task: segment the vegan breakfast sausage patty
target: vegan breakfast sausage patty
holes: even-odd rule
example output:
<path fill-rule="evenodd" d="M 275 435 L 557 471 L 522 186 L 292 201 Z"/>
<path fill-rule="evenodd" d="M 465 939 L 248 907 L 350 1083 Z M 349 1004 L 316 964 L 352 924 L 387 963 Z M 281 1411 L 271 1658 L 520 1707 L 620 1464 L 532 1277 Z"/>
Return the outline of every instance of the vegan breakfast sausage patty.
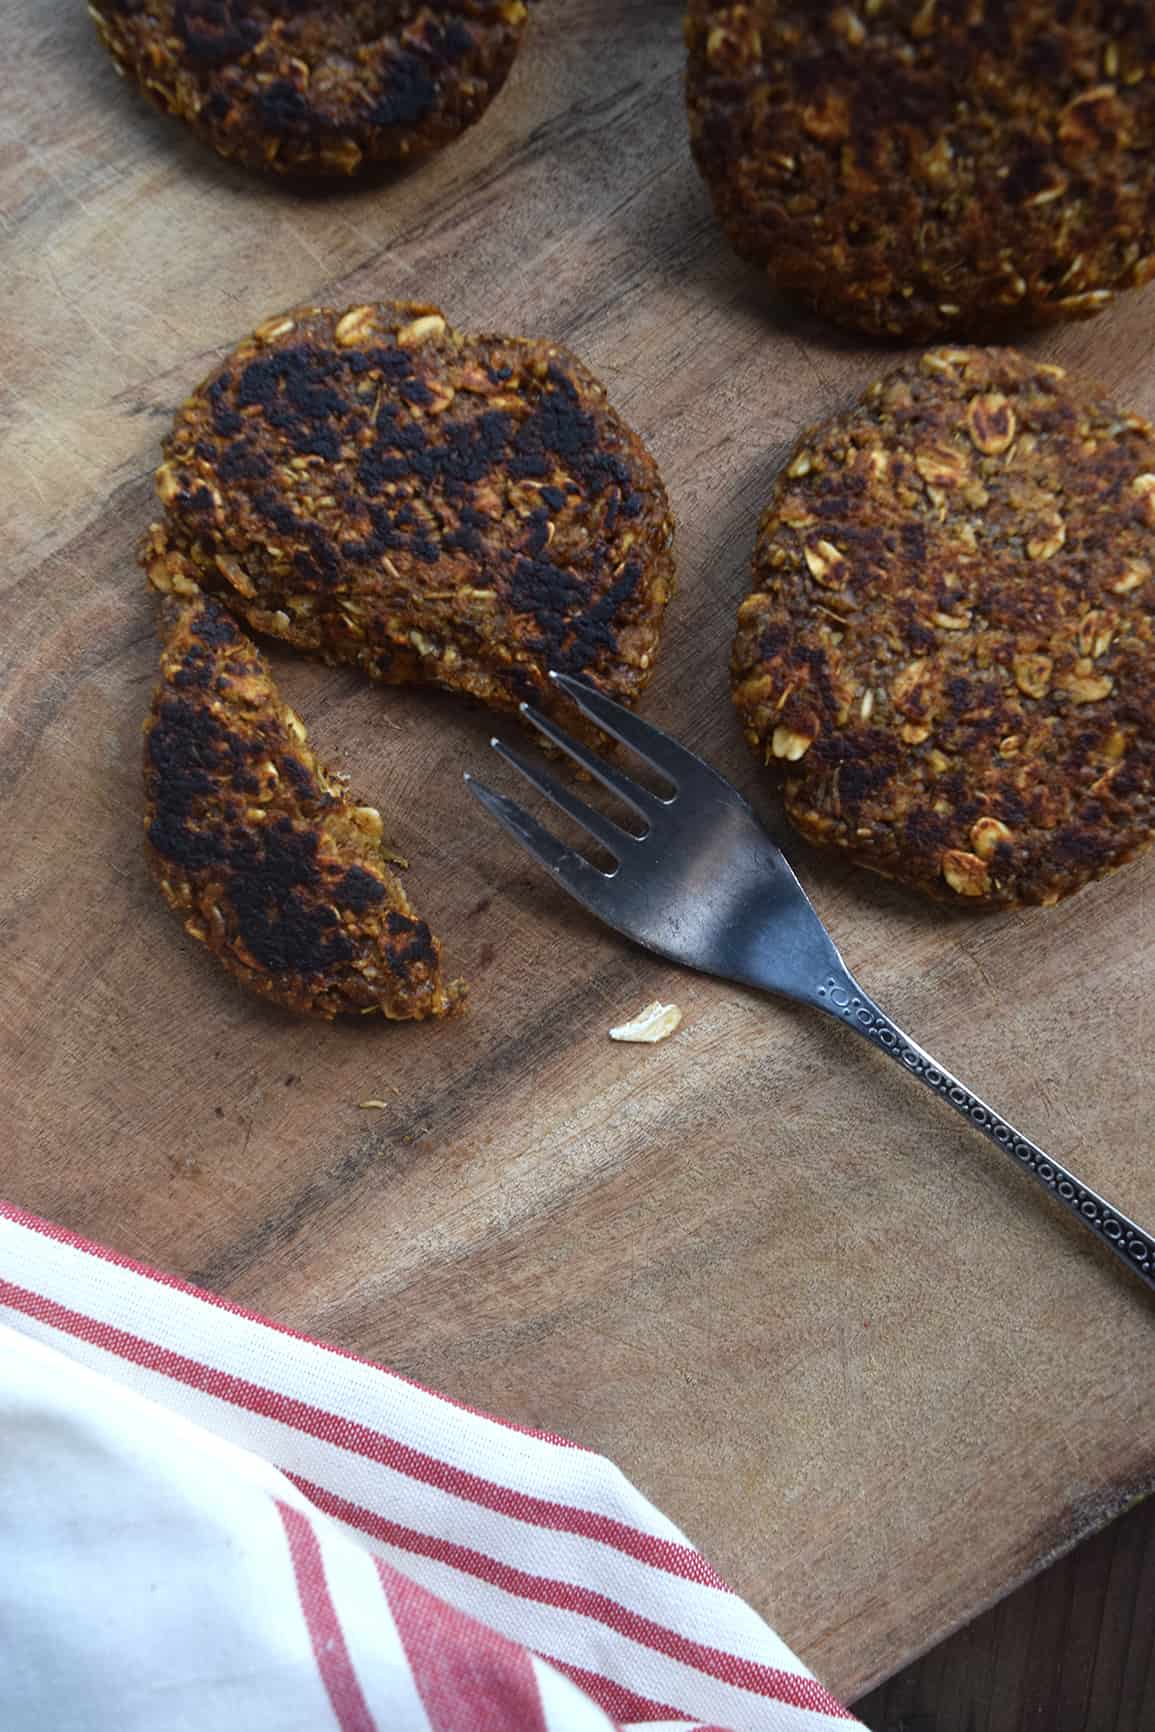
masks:
<path fill-rule="evenodd" d="M 741 605 L 732 661 L 733 695 L 751 745 L 783 775 L 787 813 L 806 838 L 842 847 L 858 862 L 936 896 L 977 905 L 1050 904 L 1132 857 L 1150 842 L 1155 811 L 1155 437 L 1148 423 L 1065 381 L 1063 372 L 1006 349 L 939 349 L 899 368 L 869 390 L 857 407 L 808 433 L 775 485 L 757 537 L 752 594 Z"/>
<path fill-rule="evenodd" d="M 1081 316 L 1097 311 L 1120 289 L 1149 281 L 1155 265 L 1155 10 L 1137 0 L 1016 0 L 877 0 L 820 6 L 797 0 L 690 0 L 687 20 L 689 113 L 694 154 L 730 240 L 741 255 L 767 269 L 773 282 L 836 322 L 877 334 L 919 338 L 942 332 L 975 335 L 1021 321 Z"/>
<path fill-rule="evenodd" d="M 235 350 L 178 411 L 157 478 L 165 518 L 149 534 L 144 564 L 160 591 L 214 590 L 254 628 L 389 682 L 430 681 L 508 710 L 527 699 L 554 708 L 549 668 L 584 676 L 619 701 L 633 702 L 650 678 L 673 576 L 672 524 L 664 486 L 644 446 L 611 409 L 602 386 L 565 350 L 544 341 L 459 334 L 431 305 L 387 302 L 339 312 L 307 306 L 269 321 Z"/>
<path fill-rule="evenodd" d="M 367 165 L 398 161 L 446 144 L 478 119 L 506 80 L 528 16 L 524 0 L 302 0 L 94 0 L 89 10 L 120 71 L 135 80 L 155 105 L 184 119 L 221 154 L 257 168 L 286 173 L 348 175 Z"/>
<path fill-rule="evenodd" d="M 460 986 L 442 984 L 438 943 L 415 914 L 381 850 L 382 820 L 374 808 L 358 806 L 312 754 L 300 719 L 281 701 L 263 658 L 214 600 L 202 597 L 168 605 L 161 675 L 145 730 L 145 833 L 150 864 L 167 902 L 183 919 L 185 929 L 251 990 L 283 1006 L 331 1018 L 340 1012 L 381 1013 L 389 1019 L 420 1019 L 447 1014 L 461 997 Z"/>

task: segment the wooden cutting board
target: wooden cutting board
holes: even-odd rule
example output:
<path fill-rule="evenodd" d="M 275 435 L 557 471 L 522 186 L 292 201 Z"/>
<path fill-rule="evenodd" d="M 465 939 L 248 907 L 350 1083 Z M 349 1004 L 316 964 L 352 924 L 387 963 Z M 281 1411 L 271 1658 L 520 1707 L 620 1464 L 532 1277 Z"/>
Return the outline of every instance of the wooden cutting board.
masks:
<path fill-rule="evenodd" d="M 13 0 L 5 13 L 6 87 L 0 142 L 2 411 L 0 1063 L 5 1192 L 24 1205 L 516 1421 L 557 1429 L 613 1456 L 840 1692 L 864 1688 L 1155 1483 L 1154 1314 L 1149 1297 L 984 1143 L 844 1029 L 635 953 L 568 904 L 479 815 L 461 787 L 464 767 L 489 769 L 487 716 L 443 695 L 366 689 L 353 675 L 278 656 L 285 687 L 323 749 L 386 814 L 417 899 L 474 989 L 468 1017 L 443 1027 L 315 1026 L 260 1008 L 183 937 L 146 877 L 140 850 L 139 734 L 156 665 L 153 611 L 133 554 L 153 507 L 151 474 L 172 408 L 224 350 L 270 312 L 306 299 L 433 298 L 461 326 L 550 335 L 577 349 L 657 454 L 678 513 L 681 584 L 646 713 L 695 744 L 774 816 L 728 707 L 726 654 L 761 501 L 799 427 L 850 402 L 887 359 L 777 306 L 722 244 L 686 151 L 678 0 L 551 0 L 540 7 L 509 88 L 471 137 L 396 183 L 309 197 L 227 168 L 119 84 L 80 5 Z M 1048 912 L 980 918 L 928 906 L 794 843 L 792 858 L 869 989 L 964 1078 L 1139 1219 L 1155 1220 L 1154 857 Z M 1039 354 L 1099 375 L 1130 405 L 1155 413 L 1155 292 L 1036 341 Z M 654 1049 L 610 1044 L 606 1030 L 655 996 L 683 1006 L 683 1030 Z"/>

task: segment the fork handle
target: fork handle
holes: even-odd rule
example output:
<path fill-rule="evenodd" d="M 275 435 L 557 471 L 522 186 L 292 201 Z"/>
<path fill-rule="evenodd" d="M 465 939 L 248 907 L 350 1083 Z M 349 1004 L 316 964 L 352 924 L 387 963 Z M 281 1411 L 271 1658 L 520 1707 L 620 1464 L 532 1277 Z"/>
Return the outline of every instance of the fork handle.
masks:
<path fill-rule="evenodd" d="M 1155 1239 L 986 1104 L 909 1037 L 847 974 L 840 977 L 831 974 L 816 989 L 817 1004 L 880 1048 L 1009 1155 L 1132 1270 L 1151 1291 L 1155 1293 Z"/>

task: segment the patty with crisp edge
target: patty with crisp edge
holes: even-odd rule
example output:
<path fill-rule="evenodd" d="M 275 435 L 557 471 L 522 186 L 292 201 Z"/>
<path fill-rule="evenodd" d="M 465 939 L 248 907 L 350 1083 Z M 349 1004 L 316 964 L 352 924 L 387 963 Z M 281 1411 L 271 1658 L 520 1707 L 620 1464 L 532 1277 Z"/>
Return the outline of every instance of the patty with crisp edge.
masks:
<path fill-rule="evenodd" d="M 167 604 L 161 674 L 145 729 L 145 832 L 149 862 L 166 900 L 182 919 L 185 929 L 250 990 L 291 1010 L 331 1018 L 340 1013 L 381 1014 L 390 1019 L 426 1019 L 451 1012 L 462 996 L 461 983 L 443 983 L 438 942 L 413 910 L 382 848 L 382 820 L 375 808 L 358 805 L 314 756 L 299 718 L 282 701 L 264 659 L 214 600 L 195 596 Z"/>
<path fill-rule="evenodd" d="M 749 741 L 782 782 L 788 816 L 807 839 L 843 848 L 858 863 L 966 907 L 1051 904 L 1139 853 L 1150 841 L 1155 814 L 1155 435 L 1149 425 L 1051 367 L 1007 349 L 939 349 L 899 368 L 869 390 L 858 406 L 807 433 L 775 484 L 756 539 L 752 592 L 740 607 L 732 660 L 733 695 Z"/>
<path fill-rule="evenodd" d="M 641 441 L 614 412 L 597 380 L 567 351 L 547 341 L 460 334 L 427 304 L 389 302 L 341 311 L 305 306 L 270 320 L 229 355 L 178 411 L 157 479 L 165 517 L 149 534 L 144 558 L 152 583 L 162 591 L 213 590 L 254 628 L 388 682 L 433 681 L 507 711 L 527 699 L 555 708 L 548 669 L 581 675 L 619 701 L 633 702 L 651 677 L 673 579 L 672 520 L 662 479 Z"/>
<path fill-rule="evenodd" d="M 135 81 L 155 106 L 184 120 L 222 155 L 258 169 L 301 175 L 347 176 L 371 165 L 403 161 L 448 143 L 480 117 L 504 82 L 516 55 L 528 15 L 522 0 L 279 0 L 92 0 L 89 10 L 120 72 Z"/>
<path fill-rule="evenodd" d="M 1087 316 L 1155 272 L 1155 9 L 1129 0 L 1014 0 L 894 0 L 818 5 L 801 0 L 690 0 L 687 20 L 689 113 L 693 151 L 735 250 L 768 271 L 772 283 L 838 323 L 883 336 L 987 335 L 1030 321 Z"/>

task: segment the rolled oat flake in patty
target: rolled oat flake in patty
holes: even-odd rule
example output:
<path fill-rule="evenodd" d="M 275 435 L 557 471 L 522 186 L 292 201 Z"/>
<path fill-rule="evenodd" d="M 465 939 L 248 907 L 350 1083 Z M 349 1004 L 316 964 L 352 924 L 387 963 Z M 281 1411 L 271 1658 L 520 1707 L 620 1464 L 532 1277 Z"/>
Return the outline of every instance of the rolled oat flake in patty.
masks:
<path fill-rule="evenodd" d="M 968 908 L 1054 903 L 1145 849 L 1155 822 L 1155 436 L 1147 423 L 1048 366 L 1007 349 L 937 349 L 901 367 L 870 388 L 858 406 L 806 433 L 775 484 L 757 536 L 751 593 L 740 608 L 732 661 L 733 696 L 750 743 L 780 780 L 789 818 L 809 840 L 842 848 L 857 863 Z"/>
<path fill-rule="evenodd" d="M 135 81 L 156 106 L 185 120 L 223 156 L 272 172 L 345 177 L 367 166 L 401 161 L 445 145 L 478 119 L 501 87 L 515 58 L 527 17 L 525 0 L 190 0 L 92 0 L 89 10 L 121 73 Z"/>

